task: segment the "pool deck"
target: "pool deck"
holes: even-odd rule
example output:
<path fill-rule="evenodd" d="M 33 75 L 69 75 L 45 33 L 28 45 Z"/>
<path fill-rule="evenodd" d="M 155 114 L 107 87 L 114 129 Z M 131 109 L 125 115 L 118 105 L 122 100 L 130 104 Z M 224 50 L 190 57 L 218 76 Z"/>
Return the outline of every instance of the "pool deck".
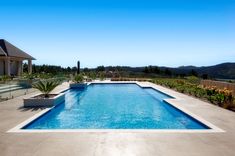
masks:
<path fill-rule="evenodd" d="M 36 93 L 30 94 L 6 101 L 0 103 L 0 156 L 13 155 L 11 156 L 20 155 L 38 156 L 61 155 L 86 155 L 84 156 L 97 155 L 107 156 L 116 155 L 123 155 L 127 156 L 138 155 L 144 155 L 149 156 L 154 155 L 163 156 L 205 156 L 235 156 L 235 113 L 218 107 L 200 100 L 148 82 L 138 82 L 139 85 L 144 86 L 150 86 L 176 98 L 177 99 L 170 99 L 170 102 L 212 124 L 226 132 L 197 133 L 167 132 L 119 132 L 115 131 L 103 132 L 78 132 L 72 133 L 68 132 L 50 133 L 8 133 L 7 131 L 43 110 L 41 109 L 30 109 L 22 108 L 23 104 L 23 98 L 31 96 Z M 69 84 L 64 84 L 55 89 L 54 93 L 59 92 L 67 88 Z"/>

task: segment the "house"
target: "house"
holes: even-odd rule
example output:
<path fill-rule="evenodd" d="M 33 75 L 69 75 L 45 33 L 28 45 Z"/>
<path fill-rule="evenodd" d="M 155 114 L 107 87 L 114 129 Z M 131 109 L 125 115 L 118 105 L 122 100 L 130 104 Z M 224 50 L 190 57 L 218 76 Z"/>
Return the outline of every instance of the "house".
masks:
<path fill-rule="evenodd" d="M 23 71 L 23 61 L 26 60 L 28 61 L 28 73 L 32 73 L 32 60 L 35 60 L 35 58 L 34 58 L 25 52 L 16 47 L 10 43 L 3 39 L 0 39 L 0 75 L 17 76 L 21 75 Z"/>

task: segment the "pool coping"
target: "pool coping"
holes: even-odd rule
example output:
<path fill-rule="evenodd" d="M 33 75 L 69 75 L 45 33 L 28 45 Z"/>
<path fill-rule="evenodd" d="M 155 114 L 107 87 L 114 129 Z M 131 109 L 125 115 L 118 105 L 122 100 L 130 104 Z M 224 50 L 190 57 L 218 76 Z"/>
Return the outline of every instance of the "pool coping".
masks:
<path fill-rule="evenodd" d="M 151 88 L 162 93 L 167 95 L 173 98 L 169 99 L 164 99 L 164 101 L 188 115 L 201 123 L 210 128 L 211 129 L 49 129 L 42 129 L 38 130 L 32 129 L 21 129 L 44 114 L 48 112 L 55 107 L 47 108 L 39 112 L 28 119 L 27 119 L 11 129 L 6 132 L 8 133 L 51 133 L 66 132 L 64 133 L 71 132 L 83 132 L 87 133 L 94 132 L 105 133 L 109 132 L 120 133 L 141 133 L 145 132 L 152 133 L 218 133 L 225 132 L 224 130 L 218 127 L 199 116 L 195 114 L 184 108 L 177 103 L 181 98 L 175 95 L 171 95 L 170 93 L 166 93 L 165 91 L 157 89 L 157 88 L 153 86 L 156 84 L 150 83 L 147 86 L 141 82 L 135 81 L 98 81 L 94 82 L 90 82 L 86 85 L 95 84 L 104 84 L 108 83 L 109 84 L 135 84 L 141 87 L 142 88 Z M 64 93 L 68 88 L 61 90 L 60 93 Z"/>

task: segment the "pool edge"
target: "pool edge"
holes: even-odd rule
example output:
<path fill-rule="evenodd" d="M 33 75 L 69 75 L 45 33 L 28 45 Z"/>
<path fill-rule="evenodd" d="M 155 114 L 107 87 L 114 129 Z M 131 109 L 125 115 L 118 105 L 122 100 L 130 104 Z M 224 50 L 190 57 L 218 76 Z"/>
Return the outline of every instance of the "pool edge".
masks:
<path fill-rule="evenodd" d="M 145 132 L 154 133 L 212 133 L 225 132 L 225 131 L 211 123 L 199 116 L 182 107 L 177 104 L 172 100 L 177 100 L 175 101 L 182 99 L 175 96 L 173 96 L 152 86 L 156 84 L 150 83 L 152 85 L 149 85 L 145 86 L 140 83 L 142 82 L 134 81 L 129 81 L 131 82 L 123 81 L 112 81 L 108 82 L 107 81 L 103 82 L 92 82 L 87 85 L 99 83 L 102 84 L 108 83 L 119 84 L 135 84 L 141 87 L 142 88 L 144 88 L 148 87 L 167 95 L 173 98 L 171 99 L 164 99 L 164 101 L 171 105 L 177 109 L 178 109 L 195 120 L 208 127 L 212 129 L 159 129 L 53 129 L 49 130 L 45 129 L 44 130 L 26 129 L 21 129 L 23 128 L 43 115 L 50 111 L 50 110 L 54 108 L 54 107 L 49 108 L 45 108 L 45 109 L 37 113 L 28 119 L 27 119 L 11 129 L 6 132 L 8 133 L 39 133 L 68 132 L 89 132 L 87 133 L 94 132 L 101 132 L 105 133 L 109 132 L 113 132 L 124 133 L 122 132 L 129 133 L 141 133 Z M 61 91 L 61 93 L 67 90 L 69 89 L 66 89 Z"/>

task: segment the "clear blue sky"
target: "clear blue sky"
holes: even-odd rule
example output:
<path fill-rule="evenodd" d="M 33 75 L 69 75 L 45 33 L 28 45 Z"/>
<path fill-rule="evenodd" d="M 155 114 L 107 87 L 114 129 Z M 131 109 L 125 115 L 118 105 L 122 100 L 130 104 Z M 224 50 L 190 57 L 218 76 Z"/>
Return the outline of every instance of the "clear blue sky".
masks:
<path fill-rule="evenodd" d="M 27 52 L 36 58 L 35 64 L 51 64 L 65 66 L 75 66 L 77 60 L 80 60 L 82 67 L 95 67 L 99 65 L 116 65 L 139 66 L 150 65 L 169 66 L 174 67 L 184 65 L 197 65 L 197 66 L 218 64 L 224 62 L 235 62 L 235 0 L 76 0 L 26 0 L 22 1 L 16 0 L 0 0 L 0 37 L 5 39 Z"/>

